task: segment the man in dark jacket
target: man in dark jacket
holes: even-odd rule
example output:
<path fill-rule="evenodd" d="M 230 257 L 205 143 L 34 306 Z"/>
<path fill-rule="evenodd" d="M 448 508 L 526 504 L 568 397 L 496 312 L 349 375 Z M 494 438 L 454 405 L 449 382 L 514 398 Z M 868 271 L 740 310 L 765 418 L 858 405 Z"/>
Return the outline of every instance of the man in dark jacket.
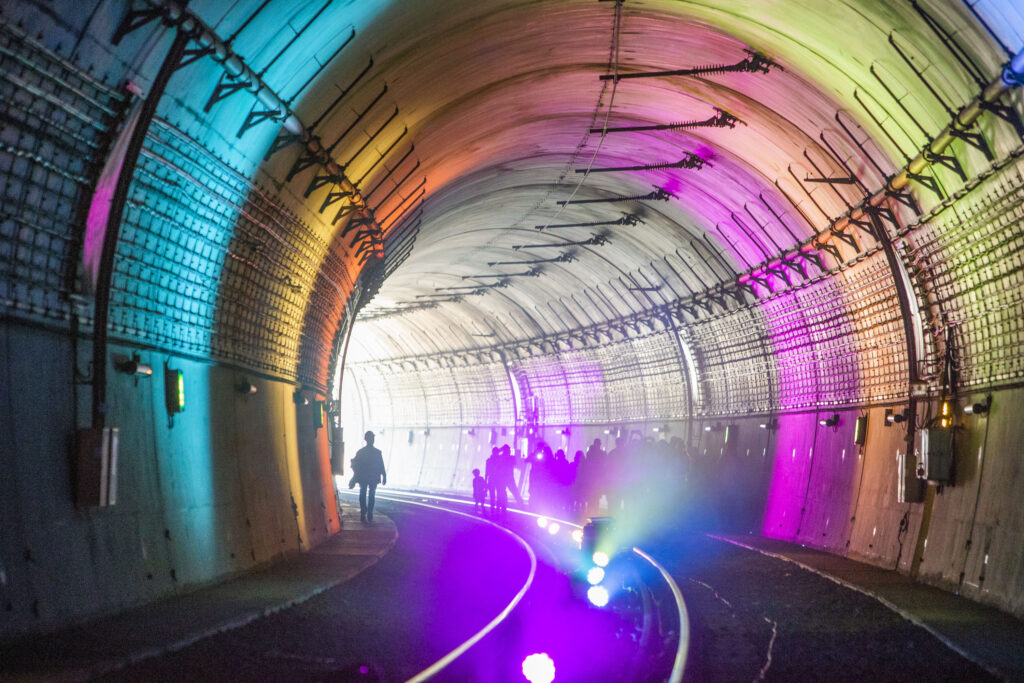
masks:
<path fill-rule="evenodd" d="M 365 436 L 366 445 L 359 449 L 350 464 L 353 474 L 348 487 L 352 489 L 357 482 L 360 487 L 360 500 L 361 522 L 372 521 L 376 487 L 380 484 L 386 485 L 386 473 L 381 451 L 373 446 L 375 435 L 372 431 L 366 431 Z"/>

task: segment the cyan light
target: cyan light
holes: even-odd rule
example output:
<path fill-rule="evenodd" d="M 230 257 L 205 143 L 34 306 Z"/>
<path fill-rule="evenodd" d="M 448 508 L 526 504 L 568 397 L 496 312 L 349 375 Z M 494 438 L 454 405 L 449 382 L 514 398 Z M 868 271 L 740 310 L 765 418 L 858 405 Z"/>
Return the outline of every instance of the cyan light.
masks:
<path fill-rule="evenodd" d="M 599 567 L 605 567 L 608 565 L 610 558 L 605 552 L 601 551 L 597 551 L 593 553 L 592 559 L 595 565 Z"/>

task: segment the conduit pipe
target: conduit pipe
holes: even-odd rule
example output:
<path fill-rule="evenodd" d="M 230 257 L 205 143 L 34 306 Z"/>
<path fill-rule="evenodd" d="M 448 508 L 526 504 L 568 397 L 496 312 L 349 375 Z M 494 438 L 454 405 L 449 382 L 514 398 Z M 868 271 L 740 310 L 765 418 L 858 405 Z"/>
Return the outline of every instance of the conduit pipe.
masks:
<path fill-rule="evenodd" d="M 1024 48 L 1004 66 L 1002 73 L 985 88 L 980 95 L 962 107 L 951 123 L 938 134 L 929 145 L 915 157 L 897 174 L 889 180 L 884 188 L 856 206 L 844 217 L 838 219 L 832 227 L 832 232 L 841 231 L 853 220 L 861 220 L 865 218 L 866 208 L 879 206 L 891 195 L 900 191 L 910 183 L 911 176 L 919 174 L 931 164 L 930 160 L 942 154 L 951 143 L 958 138 L 958 134 L 971 128 L 990 105 L 996 102 L 1011 89 L 1024 85 Z M 827 237 L 828 233 L 822 233 Z"/>

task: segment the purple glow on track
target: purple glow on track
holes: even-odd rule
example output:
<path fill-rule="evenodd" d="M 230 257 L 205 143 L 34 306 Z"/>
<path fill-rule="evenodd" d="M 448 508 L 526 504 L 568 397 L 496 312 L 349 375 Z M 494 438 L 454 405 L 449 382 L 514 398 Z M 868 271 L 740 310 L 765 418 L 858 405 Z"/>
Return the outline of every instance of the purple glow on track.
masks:
<path fill-rule="evenodd" d="M 522 672 L 526 679 L 532 683 L 550 683 L 554 681 L 556 672 L 553 660 L 545 653 L 532 654 L 525 658 L 522 664 Z"/>

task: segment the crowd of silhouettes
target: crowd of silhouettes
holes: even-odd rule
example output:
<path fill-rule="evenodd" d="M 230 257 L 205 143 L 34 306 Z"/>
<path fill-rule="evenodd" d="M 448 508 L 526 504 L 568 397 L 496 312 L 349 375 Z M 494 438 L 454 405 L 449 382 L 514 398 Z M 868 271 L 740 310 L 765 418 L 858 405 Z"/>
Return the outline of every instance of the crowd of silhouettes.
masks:
<path fill-rule="evenodd" d="M 635 431 L 630 439 L 624 432 L 607 451 L 600 439 L 594 439 L 585 451 L 577 449 L 570 460 L 564 449 L 553 450 L 545 441 L 536 442 L 527 458 L 514 455 L 508 445 L 493 448 L 482 475 L 474 469 L 473 491 L 478 511 L 485 511 L 485 492 L 493 513 L 504 513 L 507 509 L 510 492 L 520 506 L 543 514 L 579 520 L 600 515 L 623 516 L 635 513 L 658 514 L 671 507 L 687 489 L 689 498 L 699 495 L 700 483 L 711 470 L 700 466 L 703 459 L 695 458 L 679 438 L 670 440 L 643 438 Z"/>
<path fill-rule="evenodd" d="M 525 457 L 512 453 L 508 445 L 494 448 L 478 481 L 474 480 L 474 494 L 478 511 L 486 511 L 484 492 L 489 501 L 492 514 L 505 514 L 511 493 L 521 508 L 545 515 L 581 522 L 589 517 L 610 516 L 640 528 L 672 519 L 674 524 L 711 529 L 725 529 L 756 520 L 759 502 L 735 495 L 736 490 L 752 484 L 744 480 L 763 476 L 767 461 L 763 457 L 747 458 L 739 452 L 724 448 L 698 449 L 686 446 L 680 437 L 656 439 L 642 435 L 639 430 L 623 431 L 608 451 L 600 439 L 594 439 L 585 451 L 576 449 L 571 460 L 563 449 L 554 450 L 544 441 L 536 442 Z"/>

